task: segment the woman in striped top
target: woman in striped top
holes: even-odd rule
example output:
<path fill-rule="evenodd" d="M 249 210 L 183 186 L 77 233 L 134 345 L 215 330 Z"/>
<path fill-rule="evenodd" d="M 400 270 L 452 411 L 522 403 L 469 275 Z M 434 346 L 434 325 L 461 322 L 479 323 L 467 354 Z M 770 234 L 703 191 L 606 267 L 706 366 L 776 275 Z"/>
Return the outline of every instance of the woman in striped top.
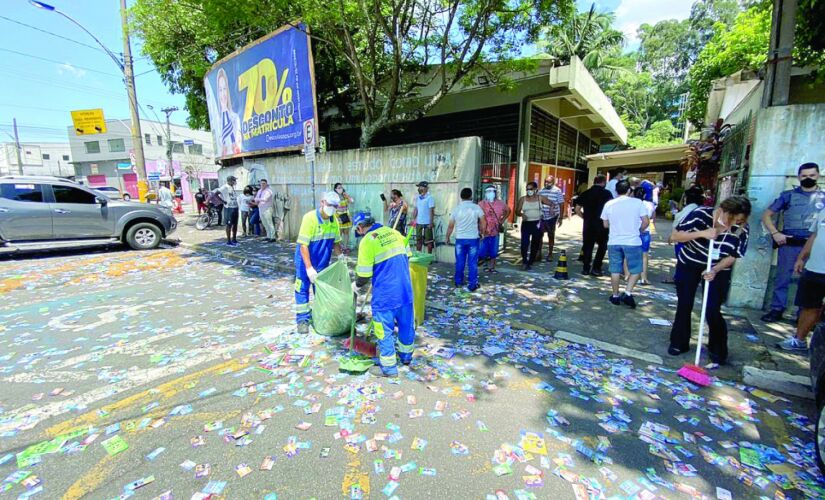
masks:
<path fill-rule="evenodd" d="M 708 287 L 707 320 L 709 328 L 708 351 L 711 363 L 724 364 L 727 359 L 727 326 L 720 309 L 727 296 L 730 285 L 730 270 L 736 259 L 744 256 L 748 241 L 747 219 L 751 211 L 751 204 L 745 196 L 733 196 L 723 201 L 718 208 L 702 207 L 695 209 L 678 224 L 671 235 L 672 241 L 683 243 L 677 258 L 677 277 L 676 282 L 678 301 L 676 314 L 671 333 L 668 353 L 673 356 L 688 352 L 691 334 L 691 318 L 696 292 L 703 279 Z M 714 241 L 711 272 L 705 272 L 710 238 Z"/>

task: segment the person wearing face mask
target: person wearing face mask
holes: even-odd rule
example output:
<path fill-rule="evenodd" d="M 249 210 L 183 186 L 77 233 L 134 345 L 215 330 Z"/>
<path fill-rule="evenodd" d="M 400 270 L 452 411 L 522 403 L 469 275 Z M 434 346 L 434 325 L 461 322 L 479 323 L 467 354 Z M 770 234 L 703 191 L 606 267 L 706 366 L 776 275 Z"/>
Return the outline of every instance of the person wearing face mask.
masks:
<path fill-rule="evenodd" d="M 493 186 L 488 186 L 485 190 L 484 198 L 478 205 L 484 213 L 486 224 L 486 230 L 483 235 L 479 255 L 479 260 L 488 259 L 484 269 L 491 273 L 498 273 L 495 268 L 498 251 L 498 244 L 500 229 L 510 215 L 510 208 L 501 200 L 497 200 L 497 189 Z"/>
<path fill-rule="evenodd" d="M 542 205 L 542 219 L 539 227 L 543 236 L 546 232 L 547 236 L 548 250 L 546 258 L 547 263 L 553 261 L 552 255 L 554 248 L 556 226 L 560 227 L 564 218 L 564 213 L 565 200 L 563 192 L 556 184 L 556 180 L 553 175 L 549 175 L 545 180 L 544 187 L 538 194 L 554 203 L 552 206 Z"/>
<path fill-rule="evenodd" d="M 773 292 L 769 312 L 761 317 L 762 321 L 768 323 L 782 320 L 787 301 L 788 289 L 792 277 L 794 265 L 806 241 L 811 234 L 810 228 L 817 215 L 825 206 L 825 193 L 818 187 L 819 167 L 816 163 L 804 163 L 798 169 L 798 178 L 801 186 L 783 192 L 763 213 L 761 221 L 773 240 L 774 248 L 778 248 L 777 263 Z M 782 230 L 778 230 L 773 217 L 781 212 L 783 221 Z"/>
<path fill-rule="evenodd" d="M 726 299 L 730 284 L 732 267 L 736 260 L 745 256 L 749 235 L 747 219 L 751 211 L 750 201 L 745 196 L 733 196 L 723 201 L 718 208 L 702 207 L 695 209 L 678 224 L 670 236 L 673 241 L 683 243 L 678 256 L 676 285 L 678 301 L 670 337 L 669 354 L 675 356 L 688 352 L 690 347 L 692 313 L 696 293 L 700 283 L 709 286 L 706 316 L 709 329 L 708 352 L 712 364 L 724 364 L 727 359 L 727 325 L 720 308 Z M 705 272 L 710 240 L 714 240 L 711 272 Z"/>
<path fill-rule="evenodd" d="M 342 239 L 342 247 L 345 254 L 349 254 L 349 238 L 352 225 L 348 208 L 355 201 L 346 191 L 341 183 L 336 183 L 334 186 L 334 192 L 340 197 L 340 202 L 336 212 L 336 217 L 339 223 Z"/>
<path fill-rule="evenodd" d="M 310 285 L 314 283 L 318 273 L 328 266 L 334 249 L 339 258 L 343 256 L 340 245 L 341 239 L 341 234 L 338 222 L 334 216 L 340 202 L 339 196 L 334 192 L 326 192 L 321 199 L 319 208 L 308 212 L 303 216 L 298 235 L 294 259 L 296 271 L 295 290 L 295 305 L 297 332 L 303 334 L 308 333 L 311 314 L 309 303 L 309 295 Z"/>
<path fill-rule="evenodd" d="M 370 214 L 359 211 L 353 219 L 356 234 L 363 239 L 358 247 L 358 257 L 356 267 L 356 280 L 352 286 L 356 299 L 356 307 L 360 309 L 359 304 L 366 300 L 367 290 L 372 283 L 371 309 L 373 321 L 373 332 L 378 340 L 378 366 L 373 367 L 370 372 L 373 376 L 398 377 L 397 360 L 406 366 L 411 363 L 413 354 L 415 333 L 412 283 L 409 268 L 409 258 L 411 254 L 404 237 L 398 232 L 389 227 L 376 223 Z"/>
<path fill-rule="evenodd" d="M 521 244 L 522 270 L 530 270 L 537 257 L 541 247 L 542 241 L 542 235 L 540 225 L 542 214 L 542 206 L 552 206 L 553 204 L 550 200 L 538 194 L 537 183 L 530 181 L 526 187 L 526 195 L 521 197 L 517 202 L 515 215 L 522 218 L 521 225 Z"/>
<path fill-rule="evenodd" d="M 416 201 L 412 217 L 415 222 L 416 236 L 416 249 L 420 252 L 426 243 L 428 253 L 432 254 L 434 246 L 433 222 L 435 210 L 435 203 L 433 198 L 429 191 L 429 183 L 426 181 L 422 181 L 417 184 L 419 196 Z"/>
<path fill-rule="evenodd" d="M 388 200 L 382 194 L 382 198 L 384 205 L 384 209 L 388 216 L 388 225 L 396 230 L 404 236 L 406 236 L 406 221 L 408 209 L 408 205 L 404 199 L 402 193 L 397 189 L 392 189 L 390 200 Z"/>

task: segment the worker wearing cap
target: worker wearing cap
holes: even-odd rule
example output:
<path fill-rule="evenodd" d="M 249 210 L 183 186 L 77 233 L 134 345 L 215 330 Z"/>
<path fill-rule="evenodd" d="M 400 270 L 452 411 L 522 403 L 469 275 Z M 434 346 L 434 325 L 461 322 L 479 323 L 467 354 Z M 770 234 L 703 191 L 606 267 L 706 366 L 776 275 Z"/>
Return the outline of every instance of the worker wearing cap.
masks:
<path fill-rule="evenodd" d="M 360 212 L 352 219 L 356 233 L 362 237 L 358 250 L 358 258 L 356 268 L 357 279 L 353 286 L 359 303 L 365 295 L 368 285 L 372 282 L 372 294 L 371 307 L 373 318 L 373 330 L 378 340 L 379 362 L 380 367 L 375 367 L 370 373 L 390 377 L 398 376 L 397 359 L 404 365 L 409 365 L 412 359 L 415 332 L 414 324 L 413 294 L 409 266 L 409 257 L 411 253 L 404 238 L 398 231 L 375 222 L 370 214 Z M 398 328 L 397 340 L 393 331 Z"/>
<path fill-rule="evenodd" d="M 340 201 L 339 196 L 333 192 L 328 192 L 323 195 L 318 208 L 307 213 L 303 216 L 298 235 L 295 256 L 296 279 L 295 284 L 295 308 L 298 333 L 308 333 L 311 316 L 309 301 L 309 293 L 310 285 L 315 282 L 318 273 L 328 266 L 333 250 L 341 257 L 340 239 L 341 240 L 339 225 L 334 216 Z"/>

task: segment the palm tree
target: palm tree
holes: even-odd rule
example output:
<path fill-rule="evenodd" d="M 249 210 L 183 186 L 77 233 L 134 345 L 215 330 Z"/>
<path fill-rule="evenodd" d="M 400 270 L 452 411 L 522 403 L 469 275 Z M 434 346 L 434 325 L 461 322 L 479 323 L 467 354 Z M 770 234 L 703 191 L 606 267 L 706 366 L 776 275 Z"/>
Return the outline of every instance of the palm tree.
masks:
<path fill-rule="evenodd" d="M 546 28 L 539 45 L 544 47 L 549 55 L 557 58 L 563 63 L 568 63 L 573 55 L 578 56 L 582 61 L 587 69 L 591 71 L 607 68 L 606 62 L 611 55 L 615 55 L 624 44 L 624 36 L 622 32 L 613 28 L 615 17 L 613 13 L 597 13 L 593 3 L 588 12 L 577 13 L 562 24 Z"/>

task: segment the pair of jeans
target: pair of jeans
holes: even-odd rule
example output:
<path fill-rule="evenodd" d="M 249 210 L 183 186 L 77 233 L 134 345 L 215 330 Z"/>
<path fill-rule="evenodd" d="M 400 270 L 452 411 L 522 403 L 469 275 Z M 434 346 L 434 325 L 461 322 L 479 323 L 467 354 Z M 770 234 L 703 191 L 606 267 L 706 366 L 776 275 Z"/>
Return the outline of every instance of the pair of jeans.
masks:
<path fill-rule="evenodd" d="M 520 229 L 521 233 L 521 255 L 524 264 L 531 265 L 535 262 L 542 244 L 542 232 L 540 228 L 540 220 L 534 221 L 522 221 Z M 529 256 L 528 254 L 529 247 Z"/>
<path fill-rule="evenodd" d="M 706 280 L 702 277 L 706 267 L 685 264 L 678 262 L 677 267 L 676 289 L 678 298 L 676 315 L 674 320 L 670 337 L 670 346 L 685 352 L 689 350 L 692 327 L 692 313 L 697 290 L 700 284 Z M 716 274 L 713 281 L 704 283 L 709 286 L 706 319 L 709 327 L 708 336 L 708 353 L 712 362 L 722 364 L 726 362 L 728 354 L 727 341 L 728 332 L 726 322 L 721 313 L 721 307 L 727 297 L 730 285 L 731 271 L 727 270 Z"/>
<path fill-rule="evenodd" d="M 460 286 L 463 284 L 465 267 L 469 267 L 468 286 L 472 288 L 478 287 L 478 263 L 479 243 L 479 239 L 457 239 L 455 246 L 455 254 L 456 258 L 455 271 L 455 285 Z"/>
<path fill-rule="evenodd" d="M 583 227 L 583 244 L 582 249 L 584 254 L 583 261 L 584 269 L 602 271 L 603 262 L 607 249 L 607 243 L 609 235 L 608 229 L 599 221 L 599 223 L 586 223 Z M 594 245 L 599 245 L 594 258 L 593 255 Z"/>

